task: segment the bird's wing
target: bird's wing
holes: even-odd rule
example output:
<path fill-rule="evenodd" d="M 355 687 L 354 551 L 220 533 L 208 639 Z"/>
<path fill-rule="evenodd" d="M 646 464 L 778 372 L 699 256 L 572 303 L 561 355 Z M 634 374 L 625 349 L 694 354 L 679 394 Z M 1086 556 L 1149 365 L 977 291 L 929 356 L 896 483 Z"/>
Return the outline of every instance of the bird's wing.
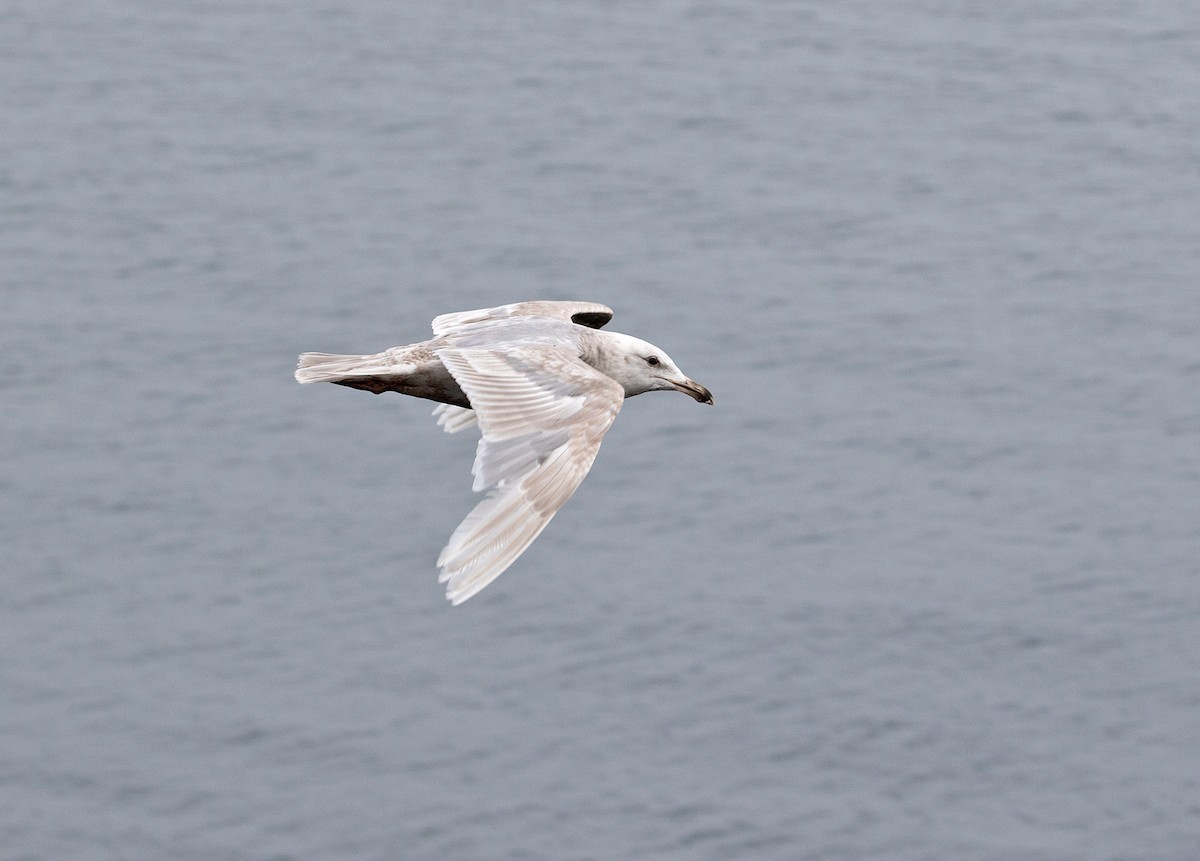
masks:
<path fill-rule="evenodd" d="M 446 433 L 456 433 L 477 424 L 477 418 L 473 409 L 460 407 L 452 404 L 443 403 L 438 405 L 433 412 L 439 426 L 443 428 Z"/>
<path fill-rule="evenodd" d="M 514 317 L 544 317 L 573 323 L 598 330 L 612 319 L 613 311 L 603 304 L 573 301 L 530 301 L 471 311 L 444 314 L 435 318 L 432 325 L 435 336 L 449 335 L 463 327 L 482 322 L 508 319 Z"/>
<path fill-rule="evenodd" d="M 475 490 L 492 489 L 456 529 L 438 559 L 439 582 L 447 582 L 447 596 L 455 605 L 470 598 L 503 572 L 528 547 L 584 479 L 625 397 L 621 385 L 580 360 L 576 351 L 565 347 L 507 344 L 503 350 L 449 346 L 437 350 L 441 360 L 471 400 L 482 434 L 473 468 Z"/>

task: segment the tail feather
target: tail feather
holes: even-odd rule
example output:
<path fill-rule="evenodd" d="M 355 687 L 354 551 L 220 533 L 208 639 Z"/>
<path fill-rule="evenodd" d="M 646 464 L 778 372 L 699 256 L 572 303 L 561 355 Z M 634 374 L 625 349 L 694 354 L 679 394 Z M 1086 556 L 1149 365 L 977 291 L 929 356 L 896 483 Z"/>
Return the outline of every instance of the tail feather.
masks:
<path fill-rule="evenodd" d="M 406 363 L 397 363 L 395 357 L 388 352 L 370 355 L 343 355 L 314 352 L 300 354 L 295 379 L 302 384 L 321 382 L 338 382 L 344 380 L 358 378 L 401 375 L 413 371 L 413 366 Z"/>

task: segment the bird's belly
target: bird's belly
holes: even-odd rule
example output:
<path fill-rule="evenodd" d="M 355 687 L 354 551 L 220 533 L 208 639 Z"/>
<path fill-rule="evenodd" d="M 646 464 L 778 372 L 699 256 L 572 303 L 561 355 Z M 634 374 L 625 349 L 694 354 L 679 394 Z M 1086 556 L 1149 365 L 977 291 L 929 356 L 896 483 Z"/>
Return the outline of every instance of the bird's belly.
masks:
<path fill-rule="evenodd" d="M 368 391 L 378 394 L 389 391 L 466 408 L 471 408 L 469 400 L 454 378 L 435 355 L 427 355 L 400 373 L 381 373 L 377 375 L 349 377 L 335 382 L 340 385 Z"/>
<path fill-rule="evenodd" d="M 398 385 L 394 390 L 408 395 L 466 408 L 471 408 L 470 401 L 457 382 L 437 357 L 419 365 L 415 371 L 399 380 Z"/>

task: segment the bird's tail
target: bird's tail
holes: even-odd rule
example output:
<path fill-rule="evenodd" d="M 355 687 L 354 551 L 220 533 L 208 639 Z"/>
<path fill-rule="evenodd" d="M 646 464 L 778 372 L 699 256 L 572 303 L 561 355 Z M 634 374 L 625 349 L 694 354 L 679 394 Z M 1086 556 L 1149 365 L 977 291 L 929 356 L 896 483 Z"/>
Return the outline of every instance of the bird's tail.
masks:
<path fill-rule="evenodd" d="M 389 358 L 386 353 L 370 355 L 344 355 L 314 352 L 300 354 L 294 379 L 303 384 L 322 382 L 336 382 L 359 377 L 372 377 L 387 373 L 394 374 L 399 370 L 394 360 Z"/>

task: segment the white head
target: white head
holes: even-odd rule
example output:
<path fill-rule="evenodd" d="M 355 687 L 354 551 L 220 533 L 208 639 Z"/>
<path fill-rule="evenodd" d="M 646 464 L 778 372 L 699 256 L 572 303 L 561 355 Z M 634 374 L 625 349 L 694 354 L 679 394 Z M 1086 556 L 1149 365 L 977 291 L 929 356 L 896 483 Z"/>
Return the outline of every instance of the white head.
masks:
<path fill-rule="evenodd" d="M 670 357 L 661 349 L 645 341 L 615 332 L 604 332 L 606 345 L 611 348 L 605 351 L 597 368 L 621 384 L 627 397 L 650 391 L 665 390 L 681 391 L 701 403 L 713 405 L 713 397 L 708 389 L 685 376 Z"/>

